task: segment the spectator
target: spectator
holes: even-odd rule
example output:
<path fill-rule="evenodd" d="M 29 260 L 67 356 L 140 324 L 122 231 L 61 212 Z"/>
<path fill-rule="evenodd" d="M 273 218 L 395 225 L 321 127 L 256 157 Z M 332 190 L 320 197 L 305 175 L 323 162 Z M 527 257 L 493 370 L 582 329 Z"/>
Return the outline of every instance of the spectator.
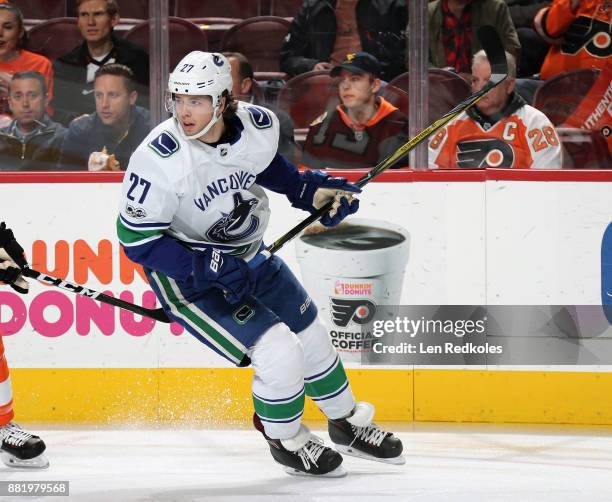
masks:
<path fill-rule="evenodd" d="M 535 17 L 538 11 L 551 4 L 551 0 L 505 0 L 509 8 L 512 21 L 516 29 L 520 44 L 522 49 L 521 52 L 520 63 L 517 69 L 517 77 L 530 77 L 539 73 L 543 62 L 550 45 L 540 37 L 534 29 L 533 25 Z"/>
<path fill-rule="evenodd" d="M 429 168 L 533 168 L 548 169 L 561 168 L 562 153 L 560 143 L 554 127 L 543 113 L 527 104 L 514 90 L 516 73 L 516 61 L 513 55 L 507 53 L 509 77 L 486 94 L 478 103 L 438 132 L 429 142 Z M 472 66 L 472 92 L 478 91 L 489 81 L 491 69 L 485 52 L 481 50 L 474 55 Z"/>
<path fill-rule="evenodd" d="M 25 37 L 25 32 L 22 13 L 17 7 L 9 3 L 2 3 L 0 7 L 0 114 L 9 116 L 8 97 L 9 87 L 13 73 L 29 71 L 36 71 L 44 76 L 48 93 L 47 113 L 52 116 L 52 110 L 49 104 L 53 97 L 53 72 L 51 62 L 43 56 L 23 49 Z M 11 121 L 8 116 L 6 122 Z"/>
<path fill-rule="evenodd" d="M 267 107 L 273 111 L 279 119 L 280 129 L 280 134 L 278 152 L 292 162 L 295 162 L 296 150 L 296 146 L 294 138 L 294 125 L 289 115 L 285 112 L 269 105 L 261 101 L 255 93 L 255 86 L 253 69 L 247 58 L 243 54 L 236 52 L 225 52 L 224 54 L 228 59 L 231 66 L 232 82 L 233 80 L 232 96 L 239 100 Z"/>
<path fill-rule="evenodd" d="M 347 54 L 345 61 L 331 70 L 331 75 L 339 79 L 338 85 L 340 104 L 334 111 L 321 115 L 310 127 L 305 145 L 302 163 L 306 168 L 359 168 L 372 167 L 394 152 L 407 141 L 408 121 L 406 116 L 383 98 L 377 95 L 381 85 L 379 77 L 380 68 L 378 60 L 373 56 L 364 52 Z"/>
<path fill-rule="evenodd" d="M 45 111 L 49 99 L 44 76 L 37 72 L 30 71 L 16 73 L 10 82 L 8 102 L 14 118 L 7 127 L 0 129 L 0 171 L 43 171 L 55 169 L 59 157 L 62 141 L 66 131 L 61 125 L 50 120 Z"/>
<path fill-rule="evenodd" d="M 312 70 L 323 70 L 330 69 L 341 62 L 347 53 L 365 51 L 375 56 L 381 63 L 380 78 L 387 81 L 404 72 L 403 66 L 405 46 L 405 29 L 407 21 L 406 0 L 305 0 L 293 21 L 281 51 L 281 70 L 292 76 Z"/>
<path fill-rule="evenodd" d="M 95 72 L 104 65 L 114 63 L 123 64 L 132 70 L 139 94 L 139 105 L 148 107 L 149 66 L 149 58 L 145 49 L 114 35 L 113 30 L 120 20 L 116 0 L 77 0 L 77 23 L 84 41 L 70 52 L 58 58 L 54 63 L 54 70 L 57 83 L 57 94 L 54 106 L 57 112 L 56 119 L 66 125 L 75 117 L 94 111 L 94 103 L 91 97 Z"/>
<path fill-rule="evenodd" d="M 541 78 L 545 80 L 560 73 L 579 68 L 596 68 L 603 69 L 610 66 L 612 58 L 612 41 L 611 8 L 609 0 L 591 0 L 587 1 L 573 0 L 553 0 L 552 5 L 538 12 L 534 24 L 537 31 L 546 41 L 552 44 L 541 68 Z"/>
<path fill-rule="evenodd" d="M 94 84 L 94 96 L 97 110 L 90 115 L 77 118 L 71 123 L 63 144 L 59 163 L 62 170 L 125 170 L 132 153 L 149 132 L 149 111 L 136 105 L 137 95 L 133 81 L 133 74 L 127 66 L 116 64 L 108 64 L 99 68 L 95 75 Z"/>
<path fill-rule="evenodd" d="M 429 39 L 430 61 L 433 67 L 442 68 L 449 68 L 461 74 L 469 80 L 471 59 L 482 47 L 476 35 L 476 28 L 482 25 L 492 25 L 499 34 L 505 49 L 518 59 L 521 49 L 517 33 L 511 19 L 508 7 L 503 0 L 434 0 L 428 4 L 429 14 Z"/>

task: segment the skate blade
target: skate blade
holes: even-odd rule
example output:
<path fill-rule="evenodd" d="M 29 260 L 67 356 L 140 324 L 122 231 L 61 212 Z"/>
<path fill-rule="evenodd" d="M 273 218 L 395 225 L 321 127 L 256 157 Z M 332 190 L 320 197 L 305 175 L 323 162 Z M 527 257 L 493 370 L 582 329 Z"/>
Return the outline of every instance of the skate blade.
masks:
<path fill-rule="evenodd" d="M 335 448 L 339 453 L 355 457 L 378 462 L 389 464 L 398 465 L 402 465 L 406 463 L 406 459 L 401 455 L 396 457 L 388 458 L 382 458 L 376 457 L 360 451 L 352 447 L 346 446 L 344 445 L 334 444 Z"/>
<path fill-rule="evenodd" d="M 36 469 L 45 469 L 49 467 L 49 462 L 45 455 L 43 454 L 40 455 L 31 459 L 24 460 L 16 457 L 6 452 L 0 452 L 0 457 L 6 466 L 13 468 Z"/>
<path fill-rule="evenodd" d="M 342 465 L 339 466 L 334 470 L 324 474 L 311 474 L 289 467 L 279 464 L 287 474 L 294 476 L 300 476 L 318 478 L 328 477 L 329 478 L 337 478 L 346 476 L 347 472 Z"/>

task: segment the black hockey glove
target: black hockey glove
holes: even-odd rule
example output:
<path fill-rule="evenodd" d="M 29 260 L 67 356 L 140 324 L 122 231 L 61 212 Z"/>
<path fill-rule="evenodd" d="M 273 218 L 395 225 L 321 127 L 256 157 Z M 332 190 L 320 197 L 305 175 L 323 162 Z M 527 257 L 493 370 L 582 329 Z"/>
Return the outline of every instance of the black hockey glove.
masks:
<path fill-rule="evenodd" d="M 22 276 L 22 270 L 6 252 L 3 248 L 0 248 L 0 283 L 4 283 L 8 284 L 16 291 L 21 294 L 27 294 L 29 290 L 27 281 Z"/>
<path fill-rule="evenodd" d="M 11 229 L 7 228 L 4 221 L 0 225 L 0 282 L 9 284 L 16 291 L 21 294 L 27 294 L 29 290 L 28 282 L 21 276 L 21 269 L 27 266 L 27 261 L 23 249 L 16 240 Z"/>
<path fill-rule="evenodd" d="M 302 175 L 302 180 L 295 195 L 292 199 L 293 206 L 313 213 L 331 200 L 334 200 L 332 208 L 329 212 L 321 217 L 320 221 L 323 225 L 331 227 L 338 224 L 349 215 L 358 211 L 359 201 L 353 198 L 353 193 L 361 192 L 360 188 L 341 177 L 332 177 L 317 170 L 307 170 Z"/>
<path fill-rule="evenodd" d="M 194 253 L 193 265 L 195 284 L 198 289 L 204 291 L 214 287 L 223 291 L 228 302 L 232 304 L 240 302 L 244 297 L 252 292 L 255 285 L 256 272 L 250 268 L 245 261 L 228 254 L 221 253 L 217 248 L 207 248 L 202 252 Z"/>
<path fill-rule="evenodd" d="M 27 267 L 27 259 L 26 261 L 24 250 L 16 240 L 12 231 L 13 230 L 7 228 L 5 222 L 1 222 L 0 225 L 0 248 L 4 248 L 9 257 L 21 268 Z"/>

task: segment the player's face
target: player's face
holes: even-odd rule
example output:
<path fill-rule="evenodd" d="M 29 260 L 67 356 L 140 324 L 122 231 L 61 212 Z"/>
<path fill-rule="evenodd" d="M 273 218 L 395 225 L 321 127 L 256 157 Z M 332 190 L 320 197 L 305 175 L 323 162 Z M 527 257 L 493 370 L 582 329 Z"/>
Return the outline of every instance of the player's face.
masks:
<path fill-rule="evenodd" d="M 476 105 L 482 113 L 489 116 L 501 110 L 506 105 L 509 96 L 514 88 L 514 79 L 508 77 L 507 79 L 485 95 Z M 489 81 L 491 74 L 490 64 L 486 61 L 478 60 L 472 65 L 472 92 L 475 92 L 483 88 Z"/>
<path fill-rule="evenodd" d="M 23 30 L 19 28 L 19 26 L 15 13 L 5 10 L 0 10 L 0 59 L 4 56 L 10 55 L 17 47 L 18 42 Z"/>
<path fill-rule="evenodd" d="M 96 111 L 100 119 L 105 125 L 110 126 L 125 124 L 129 119 L 130 108 L 135 104 L 137 98 L 137 94 L 134 90 L 130 93 L 127 87 L 123 76 L 109 75 L 102 75 L 95 80 L 94 87 L 94 94 L 96 105 Z"/>
<path fill-rule="evenodd" d="M 192 136 L 196 134 L 207 126 L 213 116 L 213 108 L 211 96 L 193 96 L 182 94 L 176 94 L 174 97 L 174 105 L 176 113 L 176 117 L 183 129 L 186 135 Z"/>
<path fill-rule="evenodd" d="M 17 122 L 20 127 L 28 127 L 36 121 L 40 121 L 44 116 L 47 100 L 43 92 L 41 84 L 37 79 L 31 78 L 13 80 L 10 85 L 9 102 L 10 108 Z"/>
<path fill-rule="evenodd" d="M 107 11 L 106 2 L 102 0 L 87 0 L 78 7 L 77 21 L 82 37 L 88 42 L 101 42 L 109 39 L 113 27 L 118 23 L 119 19 L 118 15 L 111 17 Z"/>
<path fill-rule="evenodd" d="M 374 101 L 376 93 L 380 87 L 380 81 L 377 79 L 372 79 L 369 74 L 357 74 L 343 69 L 336 79 L 339 91 L 339 96 L 342 103 L 346 108 L 351 108 L 361 106 Z"/>

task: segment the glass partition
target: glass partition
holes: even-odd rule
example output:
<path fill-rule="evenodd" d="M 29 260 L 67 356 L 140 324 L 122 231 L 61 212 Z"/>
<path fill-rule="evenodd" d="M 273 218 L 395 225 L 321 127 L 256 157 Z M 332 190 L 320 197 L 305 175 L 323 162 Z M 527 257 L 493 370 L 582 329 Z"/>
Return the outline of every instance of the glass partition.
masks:
<path fill-rule="evenodd" d="M 383 9 L 365 1 L 353 8 L 299 0 L 162 0 L 119 2 L 111 0 L 51 0 L 44 2 L 17 1 L 0 5 L 1 20 L 15 27 L 0 50 L 0 123 L 3 139 L 0 148 L 0 171 L 74 171 L 125 170 L 132 152 L 153 126 L 169 117 L 163 104 L 168 73 L 189 50 L 224 51 L 233 67 L 233 97 L 272 109 L 280 119 L 280 152 L 303 168 L 370 169 L 485 83 L 488 77 L 486 63 L 477 53 L 479 46 L 476 36 L 478 19 L 499 19 L 475 4 L 459 12 L 446 0 L 389 1 Z M 479 103 L 478 108 L 435 133 L 394 166 L 437 169 L 514 168 L 611 168 L 611 119 L 608 103 L 612 92 L 609 48 L 598 43 L 610 28 L 584 6 L 582 14 L 594 21 L 571 55 L 563 33 L 556 36 L 562 45 L 551 43 L 545 20 L 555 16 L 555 0 L 545 15 L 536 11 L 528 17 L 503 6 L 498 15 L 509 22 L 496 26 L 506 48 L 514 57 L 515 75 Z"/>

